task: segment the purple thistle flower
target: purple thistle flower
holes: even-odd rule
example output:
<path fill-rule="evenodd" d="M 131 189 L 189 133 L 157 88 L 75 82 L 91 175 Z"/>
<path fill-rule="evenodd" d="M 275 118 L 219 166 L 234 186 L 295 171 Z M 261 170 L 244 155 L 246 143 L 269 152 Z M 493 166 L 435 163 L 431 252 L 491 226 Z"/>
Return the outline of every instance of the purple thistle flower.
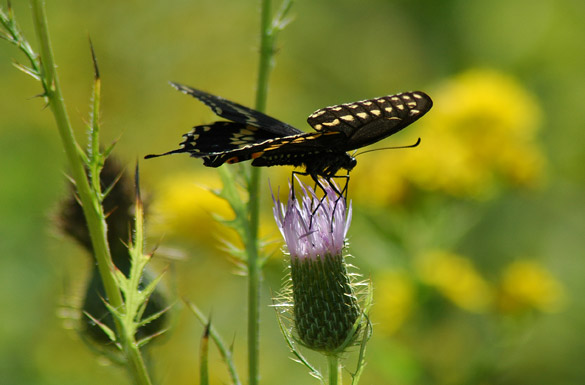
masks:
<path fill-rule="evenodd" d="M 297 179 L 302 192 L 302 196 L 299 200 L 292 196 L 292 188 L 289 194 L 289 198 L 286 205 L 273 197 L 274 203 L 274 215 L 280 231 L 284 238 L 292 258 L 314 258 L 328 254 L 341 255 L 351 220 L 352 213 L 351 202 L 347 211 L 345 198 L 339 196 L 328 183 L 324 183 L 326 196 L 323 200 L 319 199 L 313 189 L 305 186 Z"/>
<path fill-rule="evenodd" d="M 325 195 L 321 200 L 310 187 L 306 187 L 297 179 L 296 181 L 301 189 L 301 198 L 294 197 L 291 190 L 286 205 L 274 198 L 274 216 L 287 245 L 291 258 L 291 297 L 286 301 L 293 304 L 294 322 L 298 338 L 307 347 L 330 354 L 340 353 L 358 339 L 360 326 L 356 322 L 361 313 L 343 255 L 345 240 L 351 219 L 351 206 L 347 209 L 345 198 L 339 196 L 326 180 L 321 183 L 325 187 Z"/>

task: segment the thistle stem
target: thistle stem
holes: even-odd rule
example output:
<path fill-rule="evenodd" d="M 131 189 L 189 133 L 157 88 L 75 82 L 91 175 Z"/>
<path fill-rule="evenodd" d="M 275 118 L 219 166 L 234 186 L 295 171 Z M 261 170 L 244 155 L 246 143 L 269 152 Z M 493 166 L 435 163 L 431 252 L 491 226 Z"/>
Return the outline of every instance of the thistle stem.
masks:
<path fill-rule="evenodd" d="M 115 267 L 111 258 L 107 237 L 107 227 L 104 213 L 100 200 L 99 191 L 92 191 L 69 119 L 60 87 L 50 40 L 47 20 L 43 0 L 31 0 L 33 20 L 40 46 L 41 78 L 44 90 L 44 95 L 54 116 L 67 158 L 69 162 L 70 171 L 75 183 L 90 235 L 94 254 L 96 259 L 109 304 L 114 308 L 118 309 L 123 306 L 123 300 L 114 275 Z M 128 369 L 136 384 L 141 385 L 147 385 L 151 384 L 144 362 L 137 344 L 133 342 L 132 336 L 125 335 L 123 326 L 120 320 L 114 317 L 118 338 L 121 338 L 128 364 Z"/>
<path fill-rule="evenodd" d="M 261 280 L 258 250 L 259 203 L 259 196 L 258 192 L 260 183 L 260 171 L 256 168 L 252 168 L 251 173 L 250 183 L 248 187 L 249 195 L 249 226 L 248 241 L 246 245 L 248 270 L 248 372 L 250 385 L 257 385 L 259 380 L 259 344 L 260 298 Z"/>
<path fill-rule="evenodd" d="M 114 307 L 122 306 L 122 296 L 117 287 L 113 273 L 115 268 L 111 260 L 107 239 L 107 228 L 102 208 L 96 196 L 92 193 L 82 161 L 79 155 L 78 150 L 64 102 L 55 68 L 55 64 L 51 46 L 46 16 L 42 0 L 31 0 L 32 11 L 35 27 L 40 44 L 40 54 L 42 66 L 42 75 L 45 95 L 55 119 L 57 126 L 77 189 L 90 234 L 94 252 L 109 302 Z"/>
<path fill-rule="evenodd" d="M 328 364 L 328 372 L 329 378 L 328 385 L 338 385 L 340 378 L 340 370 L 339 359 L 337 355 L 333 354 L 327 356 Z"/>
<path fill-rule="evenodd" d="M 259 221 L 259 205 L 260 169 L 252 167 L 249 184 L 249 224 L 250 238 L 248 244 L 248 346 L 248 363 L 249 385 L 256 385 L 259 381 L 259 308 L 261 283 L 260 278 L 260 270 L 257 245 L 257 241 Z M 270 20 L 270 0 L 262 0 L 261 11 L 261 44 L 256 95 L 256 109 L 264 112 L 266 104 L 268 76 L 270 68 L 270 51 L 266 50 L 268 24 Z"/>
<path fill-rule="evenodd" d="M 258 245 L 259 209 L 260 169 L 252 167 L 248 186 L 249 198 L 248 214 L 249 218 L 249 238 L 246 246 L 248 255 L 248 365 L 249 385 L 257 385 L 259 381 L 259 311 L 261 282 Z M 264 112 L 266 108 L 269 75 L 272 66 L 273 46 L 273 32 L 270 25 L 271 17 L 271 0 L 261 0 L 261 10 L 260 31 L 261 37 L 257 84 L 256 89 L 256 101 L 255 106 L 258 111 Z"/>
<path fill-rule="evenodd" d="M 270 24 L 271 20 L 271 0 L 261 0 L 261 26 L 260 55 L 258 69 L 258 73 L 255 109 L 261 112 L 265 112 L 267 100 L 269 77 L 273 62 L 274 47 L 273 42 L 274 32 Z"/>

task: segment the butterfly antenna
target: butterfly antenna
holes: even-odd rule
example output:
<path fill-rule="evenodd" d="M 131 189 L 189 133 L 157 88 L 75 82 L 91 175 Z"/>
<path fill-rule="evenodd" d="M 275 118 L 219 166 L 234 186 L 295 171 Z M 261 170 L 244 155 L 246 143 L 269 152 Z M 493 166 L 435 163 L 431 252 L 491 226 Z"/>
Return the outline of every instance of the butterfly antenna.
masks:
<path fill-rule="evenodd" d="M 182 148 L 179 149 L 170 151 L 160 154 L 149 154 L 144 157 L 144 159 L 147 159 L 159 157 L 173 154 L 177 153 L 181 153 L 188 152 L 186 149 Z"/>
<path fill-rule="evenodd" d="M 414 144 L 402 146 L 385 147 L 381 148 L 377 148 L 360 152 L 351 156 L 355 157 L 370 152 L 382 150 L 399 149 L 413 148 L 418 146 L 421 142 L 421 138 L 418 138 L 416 142 Z"/>

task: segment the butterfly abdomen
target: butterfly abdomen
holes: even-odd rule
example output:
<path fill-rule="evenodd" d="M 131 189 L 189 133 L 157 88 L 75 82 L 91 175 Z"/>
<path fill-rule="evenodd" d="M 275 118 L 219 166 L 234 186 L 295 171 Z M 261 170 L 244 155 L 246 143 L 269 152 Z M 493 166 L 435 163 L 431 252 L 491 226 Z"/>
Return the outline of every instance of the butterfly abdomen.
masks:
<path fill-rule="evenodd" d="M 264 153 L 252 162 L 252 166 L 262 167 L 266 167 L 284 165 L 288 165 L 298 167 L 303 166 L 305 161 L 314 154 L 308 153 L 283 153 L 275 152 L 268 155 Z"/>
<path fill-rule="evenodd" d="M 259 157 L 253 160 L 252 165 L 259 167 L 264 167 L 288 165 L 295 167 L 303 167 L 308 174 L 325 176 L 334 175 L 339 169 L 343 168 L 349 171 L 355 166 L 355 159 L 345 152 L 329 151 L 321 151 L 317 150 L 298 153 L 280 153 L 268 154 L 264 153 Z"/>

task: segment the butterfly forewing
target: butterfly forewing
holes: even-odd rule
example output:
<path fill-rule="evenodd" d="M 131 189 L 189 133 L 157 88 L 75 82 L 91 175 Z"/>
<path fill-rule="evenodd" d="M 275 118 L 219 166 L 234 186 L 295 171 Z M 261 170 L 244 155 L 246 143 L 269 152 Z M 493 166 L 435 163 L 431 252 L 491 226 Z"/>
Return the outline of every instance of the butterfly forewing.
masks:
<path fill-rule="evenodd" d="M 350 103 L 327 107 L 316 111 L 308 117 L 308 122 L 315 130 L 323 132 L 330 131 L 341 131 L 349 138 L 343 147 L 346 151 L 364 146 L 375 142 L 393 134 L 412 123 L 425 114 L 432 106 L 432 101 L 425 93 L 416 91 L 403 93 Z"/>

